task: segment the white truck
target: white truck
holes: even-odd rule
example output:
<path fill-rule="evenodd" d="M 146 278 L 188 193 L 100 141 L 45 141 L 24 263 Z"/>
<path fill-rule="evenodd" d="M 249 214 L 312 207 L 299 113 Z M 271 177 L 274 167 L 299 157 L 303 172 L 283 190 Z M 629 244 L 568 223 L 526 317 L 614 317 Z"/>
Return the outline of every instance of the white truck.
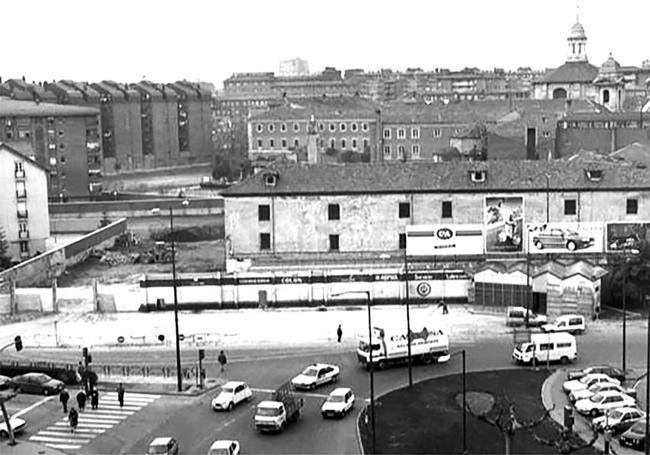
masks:
<path fill-rule="evenodd" d="M 576 340 L 574 336 L 565 332 L 552 333 L 538 333 L 530 335 L 530 340 L 516 344 L 513 350 L 512 357 L 517 363 L 532 363 L 533 359 L 537 362 L 551 362 L 560 361 L 564 363 L 568 363 L 576 359 L 578 354 Z"/>
<path fill-rule="evenodd" d="M 275 390 L 271 399 L 263 401 L 258 404 L 254 420 L 255 426 L 260 432 L 269 431 L 282 431 L 288 424 L 297 420 L 304 403 L 303 398 L 297 398 L 293 392 L 291 382 L 287 382 Z"/>
<path fill-rule="evenodd" d="M 408 362 L 408 338 L 405 328 L 376 327 L 372 328 L 372 364 L 381 370 L 390 364 Z M 426 364 L 446 362 L 450 359 L 448 335 L 444 330 L 432 324 L 428 326 L 420 325 L 415 331 L 411 325 L 410 339 L 412 360 L 422 362 Z M 358 361 L 368 367 L 370 363 L 370 356 L 368 335 L 359 336 L 359 345 L 357 351 Z"/>

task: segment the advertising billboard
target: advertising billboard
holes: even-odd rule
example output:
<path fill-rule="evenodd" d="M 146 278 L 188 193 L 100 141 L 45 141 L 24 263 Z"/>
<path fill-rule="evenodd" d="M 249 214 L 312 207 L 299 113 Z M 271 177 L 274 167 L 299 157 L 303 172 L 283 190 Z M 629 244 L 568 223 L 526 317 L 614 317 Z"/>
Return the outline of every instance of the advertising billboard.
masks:
<path fill-rule="evenodd" d="M 602 253 L 604 250 L 604 227 L 603 223 L 595 222 L 588 222 L 586 223 L 531 223 L 527 224 L 527 251 L 532 254 L 539 253 Z"/>
<path fill-rule="evenodd" d="M 638 252 L 639 246 L 642 241 L 650 242 L 650 222 L 624 222 L 618 223 L 606 223 L 606 236 L 607 252 L 621 251 Z"/>
<path fill-rule="evenodd" d="M 484 213 L 484 217 L 485 253 L 515 252 L 523 252 L 523 229 L 524 207 L 523 197 L 504 197 L 490 196 L 485 198 Z"/>
<path fill-rule="evenodd" d="M 415 225 L 406 227 L 406 250 L 408 256 L 464 255 L 479 255 L 483 254 L 483 226 L 479 224 L 461 224 L 457 225 L 451 224 L 446 225 Z"/>

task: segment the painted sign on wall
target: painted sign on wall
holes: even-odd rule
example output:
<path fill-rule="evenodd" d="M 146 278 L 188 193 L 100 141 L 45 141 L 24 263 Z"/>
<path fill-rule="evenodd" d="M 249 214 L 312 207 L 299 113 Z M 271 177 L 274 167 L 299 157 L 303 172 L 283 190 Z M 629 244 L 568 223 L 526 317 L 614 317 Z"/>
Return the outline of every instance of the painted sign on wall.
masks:
<path fill-rule="evenodd" d="M 523 252 L 523 229 L 524 207 L 523 197 L 494 197 L 490 196 L 485 198 L 484 212 L 485 238 L 485 253 L 512 252 Z"/>
<path fill-rule="evenodd" d="M 406 227 L 406 248 L 408 256 L 427 256 L 450 255 L 479 255 L 483 254 L 483 227 L 479 224 L 457 225 L 450 224 L 446 225 L 415 225 Z"/>
<path fill-rule="evenodd" d="M 596 222 L 588 222 L 586 223 L 533 223 L 527 224 L 527 248 L 529 253 L 601 253 L 604 251 L 604 224 Z"/>

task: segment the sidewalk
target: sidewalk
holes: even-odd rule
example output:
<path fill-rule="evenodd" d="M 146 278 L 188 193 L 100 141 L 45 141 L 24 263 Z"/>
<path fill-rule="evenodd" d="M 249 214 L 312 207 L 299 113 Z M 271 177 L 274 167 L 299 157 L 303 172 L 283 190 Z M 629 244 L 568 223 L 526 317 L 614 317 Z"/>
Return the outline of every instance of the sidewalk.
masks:
<path fill-rule="evenodd" d="M 0 445 L 0 452 L 4 455 L 66 455 L 65 453 L 56 449 L 46 446 L 23 440 L 16 438 L 17 444 L 13 446 L 9 445 L 8 442 L 3 439 Z"/>

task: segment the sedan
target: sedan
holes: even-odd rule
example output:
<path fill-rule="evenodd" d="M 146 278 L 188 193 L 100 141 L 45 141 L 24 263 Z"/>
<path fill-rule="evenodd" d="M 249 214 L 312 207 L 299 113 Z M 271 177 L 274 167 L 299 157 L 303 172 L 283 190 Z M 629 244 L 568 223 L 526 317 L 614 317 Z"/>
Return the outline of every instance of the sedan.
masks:
<path fill-rule="evenodd" d="M 12 378 L 11 385 L 17 392 L 48 395 L 57 394 L 65 387 L 62 381 L 54 379 L 47 375 L 42 373 L 27 373 Z"/>
<path fill-rule="evenodd" d="M 573 391 L 569 393 L 569 400 L 573 403 L 579 400 L 589 398 L 595 394 L 598 393 L 610 390 L 614 390 L 632 397 L 636 397 L 636 390 L 632 388 L 626 388 L 618 384 L 606 382 L 603 382 L 594 384 L 587 389 L 582 389 Z"/>
<path fill-rule="evenodd" d="M 594 365 L 581 370 L 570 371 L 568 374 L 568 379 L 570 380 L 579 379 L 585 376 L 590 374 L 599 373 L 604 374 L 621 382 L 625 380 L 625 373 L 621 369 L 617 368 L 607 365 Z"/>
<path fill-rule="evenodd" d="M 355 400 L 355 396 L 350 388 L 338 388 L 331 392 L 327 399 L 323 404 L 321 408 L 321 413 L 324 418 L 331 417 L 344 417 L 349 411 L 353 409 Z"/>
<path fill-rule="evenodd" d="M 587 389 L 595 384 L 602 383 L 611 383 L 620 384 L 620 381 L 612 378 L 604 374 L 598 373 L 595 373 L 584 376 L 578 380 L 571 380 L 563 382 L 563 389 L 567 394 L 583 389 Z"/>
<path fill-rule="evenodd" d="M 315 363 L 306 368 L 302 373 L 292 379 L 292 383 L 295 388 L 306 389 L 313 389 L 324 384 L 337 381 L 340 373 L 339 367 L 335 365 L 323 364 Z"/>
<path fill-rule="evenodd" d="M 637 450 L 645 450 L 646 428 L 645 419 L 636 422 L 626 431 L 620 436 L 619 441 L 622 446 L 631 448 Z"/>
<path fill-rule="evenodd" d="M 231 411 L 234 407 L 242 402 L 249 400 L 252 396 L 252 392 L 249 386 L 245 382 L 239 381 L 230 381 L 222 386 L 221 391 L 211 402 L 212 408 L 216 411 L 224 410 Z"/>
<path fill-rule="evenodd" d="M 594 417 L 612 409 L 624 407 L 635 407 L 637 403 L 635 399 L 619 392 L 613 391 L 609 391 L 605 392 L 599 393 L 590 398 L 577 401 L 575 407 L 578 412 L 582 414 L 590 415 Z"/>
<path fill-rule="evenodd" d="M 624 407 L 611 410 L 605 413 L 605 415 L 593 419 L 592 426 L 597 431 L 601 431 L 611 430 L 614 435 L 617 435 L 626 431 L 636 422 L 645 418 L 645 413 L 636 407 Z"/>
<path fill-rule="evenodd" d="M 218 440 L 213 442 L 208 452 L 208 455 L 238 455 L 241 453 L 240 448 L 240 443 L 235 440 Z"/>
<path fill-rule="evenodd" d="M 20 418 L 14 417 L 10 417 L 9 421 L 14 434 L 18 434 L 24 430 L 26 426 L 26 422 Z M 2 414 L 0 412 L 0 437 L 9 437 L 9 430 Z"/>

